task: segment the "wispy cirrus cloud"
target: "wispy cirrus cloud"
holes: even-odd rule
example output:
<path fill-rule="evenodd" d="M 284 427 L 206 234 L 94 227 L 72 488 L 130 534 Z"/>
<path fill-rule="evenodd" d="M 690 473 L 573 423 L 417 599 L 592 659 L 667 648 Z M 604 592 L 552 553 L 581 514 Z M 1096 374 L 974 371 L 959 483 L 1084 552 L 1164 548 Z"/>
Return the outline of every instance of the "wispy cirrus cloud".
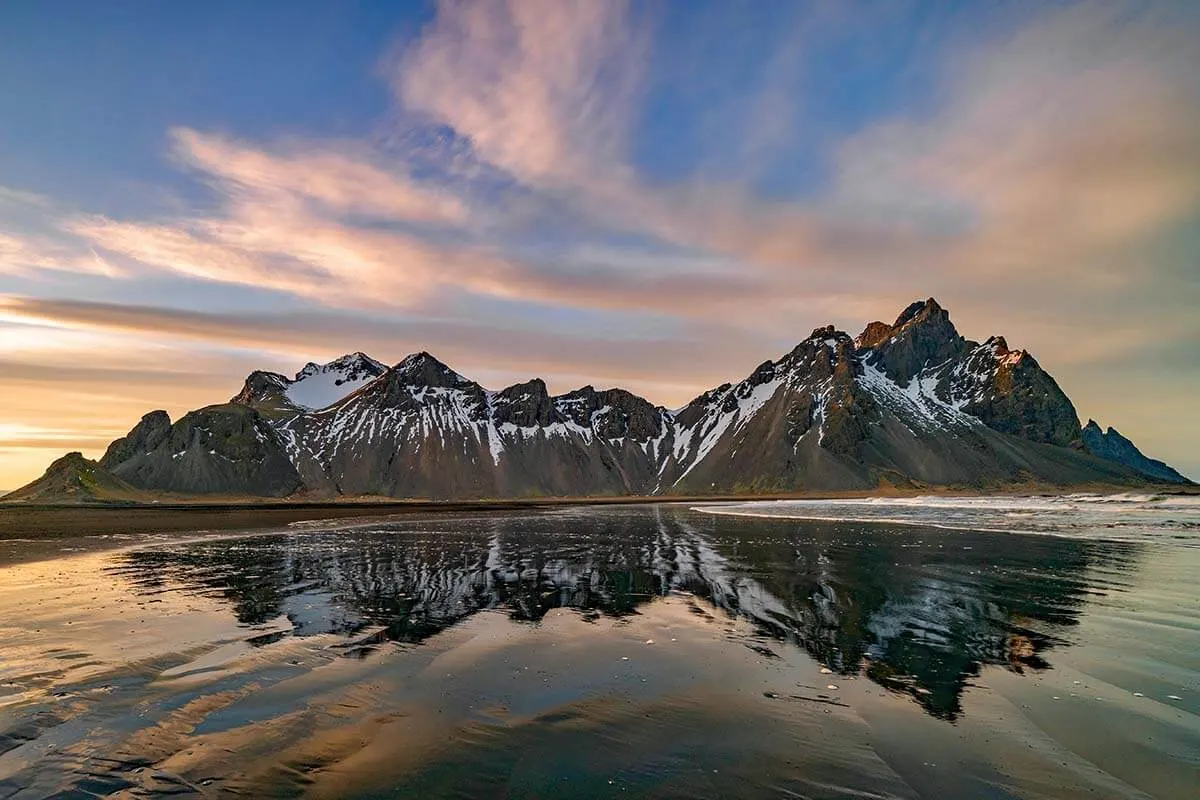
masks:
<path fill-rule="evenodd" d="M 356 316 L 334 311 L 316 311 L 299 317 L 289 313 L 196 312 L 171 308 L 0 295 L 0 322 L 48 326 L 70 341 L 72 336 L 128 337 L 135 344 L 151 335 L 163 348 L 209 346 L 271 354 L 269 359 L 252 367 L 275 365 L 290 373 L 311 358 L 334 358 L 353 347 L 394 363 L 409 353 L 429 349 L 466 373 L 504 385 L 537 376 L 546 377 L 560 390 L 575 389 L 580 382 L 623 382 L 664 403 L 682 402 L 726 377 L 730 362 L 747 373 L 774 345 L 743 329 L 716 321 L 696 323 L 669 332 L 632 336 L 611 332 L 557 330 L 551 335 L 544 329 L 526 326 L 496 326 L 495 322 L 433 316 L 396 319 Z M 10 375 L 38 375 L 50 357 L 43 353 L 24 370 L 11 370 Z M 695 341 L 712 341 L 707 364 L 695 364 Z M 241 375 L 225 373 L 232 394 Z M 0 358 L 6 351 L 0 338 Z"/>
<path fill-rule="evenodd" d="M 953 55 L 921 116 L 882 117 L 830 151 L 830 180 L 801 200 L 783 201 L 758 196 L 749 177 L 715 182 L 703 175 L 666 185 L 640 177 L 624 150 L 636 112 L 643 45 L 625 6 L 553 4 L 553 14 L 536 3 L 449 3 L 397 67 L 395 82 L 400 100 L 454 130 L 473 146 L 475 156 L 512 174 L 528 188 L 551 195 L 601 225 L 741 261 L 741 275 L 755 273 L 766 290 L 755 299 L 792 292 L 857 295 L 885 309 L 916 285 L 953 297 L 970 312 L 1015 289 L 1014 275 L 1036 275 L 1062 297 L 1078 290 L 1080 277 L 1103 278 L 1081 290 L 1096 293 L 1100 305 L 1133 266 L 1106 268 L 1118 248 L 1134 247 L 1195 216 L 1200 190 L 1200 99 L 1193 76 L 1200 68 L 1193 42 L 1198 20 L 1185 8 L 1150 9 L 1134 3 L 1077 3 L 1047 10 Z M 798 40 L 776 56 L 795 58 L 805 44 Z M 759 89 L 765 103 L 779 92 L 770 81 Z"/>
<path fill-rule="evenodd" d="M 636 129 L 653 29 L 625 3 L 445 2 L 414 44 L 388 63 L 396 96 L 408 116 L 448 129 L 467 149 L 421 152 L 464 180 L 451 186 L 425 175 L 419 180 L 401 150 L 380 150 L 366 140 L 252 143 L 183 128 L 172 131 L 175 156 L 216 192 L 216 213 L 154 220 L 71 216 L 61 224 L 94 259 L 72 260 L 17 238 L 0 241 L 5 263 L 93 271 L 146 268 L 193 278 L 268 288 L 326 305 L 411 308 L 460 293 L 581 308 L 637 308 L 677 317 L 754 308 L 764 326 L 806 309 L 814 317 L 842 304 L 888 310 L 918 286 L 975 315 L 1022 291 L 1014 275 L 1037 275 L 1047 300 L 1087 292 L 1095 309 L 1117 301 L 1116 293 L 1156 269 L 1153 259 L 1122 260 L 1122 253 L 1196 216 L 1200 187 L 1200 100 L 1193 77 L 1200 65 L 1190 42 L 1196 15 L 1119 3 L 1068 3 L 958 53 L 921 114 L 878 119 L 828 152 L 830 179 L 801 198 L 785 201 L 758 195 L 751 180 L 695 178 L 664 184 L 641 176 L 626 152 Z M 650 241 L 607 263 L 571 257 L 577 245 L 531 257 L 520 238 L 536 235 L 538 208 L 599 244 L 614 232 Z M 681 278 L 669 265 L 674 249 L 694 256 L 721 255 L 724 266 Z M 794 62 L 805 49 L 803 37 L 781 48 L 775 57 Z M 496 174 L 508 175 L 520 192 L 519 212 L 508 207 L 515 190 L 493 184 Z M 780 91 L 769 81 L 758 89 L 765 103 Z M 463 171 L 464 158 L 481 168 Z"/>
<path fill-rule="evenodd" d="M 34 275 L 42 271 L 90 274 L 113 278 L 120 277 L 125 273 L 93 251 L 83 250 L 47 236 L 34 236 L 10 233 L 0 230 L 0 274 L 23 276 Z"/>
<path fill-rule="evenodd" d="M 530 0 L 526 2 L 461 2 L 450 0 L 439 5 L 437 15 L 415 46 L 394 60 L 391 80 L 403 107 L 423 113 L 468 139 L 479 157 L 526 182 L 544 184 L 596 179 L 621 164 L 632 120 L 633 102 L 642 86 L 642 59 L 649 31 L 634 26 L 626 1 L 598 3 L 581 0 Z"/>
<path fill-rule="evenodd" d="M 277 205 L 239 205 L 229 216 L 171 220 L 159 223 L 114 220 L 104 217 L 77 218 L 67 223 L 67 230 L 104 252 L 121 256 L 144 267 L 191 278 L 271 289 L 329 306 L 344 307 L 356 305 L 406 307 L 423 300 L 437 287 L 468 266 L 475 281 L 482 283 L 499 265 L 488 257 L 426 243 L 417 238 L 381 230 L 357 229 L 297 210 L 290 212 Z"/>
<path fill-rule="evenodd" d="M 346 142 L 324 146 L 296 142 L 274 151 L 187 128 L 175 128 L 171 133 L 176 156 L 184 163 L 197 169 L 202 179 L 213 183 L 231 199 L 239 202 L 289 206 L 301 202 L 310 202 L 333 214 L 356 214 L 383 221 L 422 223 L 463 223 L 469 212 L 462 200 L 435 186 L 419 182 L 394 165 L 388 170 L 377 154 L 361 144 Z"/>
<path fill-rule="evenodd" d="M 714 182 L 701 176 L 664 185 L 641 177 L 626 152 L 637 123 L 652 29 L 624 3 L 456 2 L 440 3 L 435 19 L 412 46 L 389 62 L 395 94 L 407 113 L 452 130 L 478 164 L 513 177 L 532 204 L 572 218 L 575 232 L 602 242 L 609 233 L 631 233 L 656 243 L 643 249 L 642 267 L 532 259 L 512 241 L 530 233 L 527 217 L 506 228 L 504 187 L 476 187 L 470 199 L 428 177 L 418 180 L 398 152 L 377 150 L 367 141 L 250 143 L 184 128 L 172 131 L 175 155 L 216 191 L 218 213 L 148 221 L 87 216 L 66 219 L 64 229 L 90 247 L 179 275 L 268 287 L 337 306 L 369 301 L 408 306 L 447 289 L 588 307 L 657 303 L 665 312 L 686 315 L 702 300 L 776 304 L 781 294 L 857 294 L 880 306 L 915 283 L 972 301 L 993 296 L 1013 274 L 1028 273 L 1072 283 L 1102 258 L 1195 217 L 1200 191 L 1200 102 L 1193 76 L 1200 67 L 1191 43 L 1196 15 L 1118 3 L 1073 3 L 1030 18 L 1020 27 L 958 53 L 921 116 L 896 116 L 871 123 L 830 152 L 830 180 L 801 199 L 783 201 L 758 195 L 749 179 Z M 728 267 L 681 282 L 653 256 L 664 247 L 725 256 Z M 63 266 L 64 259 L 24 257 L 39 267 Z M 779 51 L 793 61 L 804 48 L 800 39 Z M 759 88 L 766 101 L 780 93 L 772 82 Z M 464 153 L 456 149 L 447 170 L 456 171 Z"/>
<path fill-rule="evenodd" d="M 648 174 L 637 159 L 660 27 L 640 4 L 445 0 L 421 35 L 383 64 L 396 106 L 385 129 L 359 138 L 247 140 L 183 127 L 168 132 L 173 160 L 211 191 L 211 202 L 156 217 L 82 214 L 12 196 L 51 221 L 58 234 L 16 228 L 0 237 L 0 274 L 30 276 L 68 271 L 122 277 L 166 276 L 272 290 L 312 308 L 300 328 L 281 318 L 191 317 L 179 310 L 9 304 L 8 313 L 134 336 L 158 328 L 190 342 L 260 349 L 274 358 L 308 349 L 436 348 L 464 367 L 493 365 L 497 375 L 601 376 L 670 401 L 717 378 L 732 377 L 782 335 L 798 338 L 829 320 L 851 329 L 874 317 L 888 318 L 915 296 L 937 295 L 976 336 L 995 331 L 1032 350 L 1068 387 L 1096 387 L 1100 375 L 1132 366 L 1156 342 L 1193 338 L 1200 295 L 1190 248 L 1176 243 L 1200 227 L 1200 56 L 1195 46 L 1200 16 L 1193 4 L 1074 1 L 1027 9 L 990 33 L 941 44 L 945 61 L 919 102 L 875 114 L 837 141 L 805 137 L 805 103 L 780 76 L 803 73 L 814 39 L 859 16 L 841 8 L 777 37 L 758 82 L 704 110 L 721 131 L 746 131 L 732 141 L 704 140 L 740 152 L 733 169 L 708 169 L 705 151 L 669 178 Z M 792 140 L 814 147 L 821 177 L 790 193 L 764 193 L 758 179 L 795 154 Z M 550 337 L 521 327 L 521 316 L 585 313 L 589 321 L 578 334 Z M 636 352 L 603 332 L 633 317 L 670 332 Z M 1079 403 L 1111 419 L 1146 417 L 1132 398 L 1094 391 Z M 722 62 L 723 31 L 695 56 Z M 1167 375 L 1160 393 L 1183 398 L 1191 389 Z M 353 318 L 352 311 L 398 318 L 389 325 Z M 1154 422 L 1133 433 L 1154 442 Z M 486 310 L 478 317 L 461 314 L 460 304 Z"/>
<path fill-rule="evenodd" d="M 929 230 L 959 229 L 949 255 L 986 259 L 1006 268 L 1040 267 L 1049 259 L 1065 270 L 1098 251 L 1135 242 L 1195 213 L 1200 199 L 1200 88 L 1189 76 L 1200 70 L 1200 57 L 1193 46 L 1195 28 L 1173 26 L 1173 17 L 1153 12 L 1136 14 L 1130 4 L 1076 4 L 1038 20 L 1011 36 L 961 60 L 959 71 L 947 79 L 945 100 L 932 116 L 896 119 L 868 129 L 841 146 L 834 206 L 842 213 L 872 218 L 892 216 Z"/>
<path fill-rule="evenodd" d="M 752 275 L 731 272 L 700 273 L 686 276 L 653 268 L 659 256 L 639 250 L 608 262 L 576 258 L 569 250 L 519 258 L 485 243 L 437 244 L 416 236 L 379 229 L 355 228 L 301 212 L 288 215 L 275 206 L 239 206 L 231 217 L 176 220 L 165 223 L 126 222 L 100 217 L 82 217 L 67 222 L 67 230 L 103 252 L 128 259 L 140 266 L 191 278 L 276 290 L 334 308 L 411 308 L 434 303 L 439 295 L 464 292 L 488 298 L 580 308 L 638 309 L 693 316 L 740 298 L 767 299 L 767 287 Z"/>

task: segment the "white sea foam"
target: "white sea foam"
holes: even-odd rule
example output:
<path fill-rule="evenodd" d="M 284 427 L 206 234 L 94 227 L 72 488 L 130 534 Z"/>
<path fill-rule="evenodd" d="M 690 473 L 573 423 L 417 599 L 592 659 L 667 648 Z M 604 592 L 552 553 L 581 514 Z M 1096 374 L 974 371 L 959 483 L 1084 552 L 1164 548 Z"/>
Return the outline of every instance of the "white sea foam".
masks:
<path fill-rule="evenodd" d="M 706 513 L 753 517 L 929 527 L 957 530 L 982 530 L 1138 541 L 1160 541 L 1178 545 L 1200 546 L 1200 497 L 1163 495 L 1147 493 L 1101 494 L 1079 494 L 1056 496 L 987 496 L 966 497 L 922 496 L 902 498 L 875 497 L 847 499 L 762 501 L 696 506 L 696 510 Z"/>

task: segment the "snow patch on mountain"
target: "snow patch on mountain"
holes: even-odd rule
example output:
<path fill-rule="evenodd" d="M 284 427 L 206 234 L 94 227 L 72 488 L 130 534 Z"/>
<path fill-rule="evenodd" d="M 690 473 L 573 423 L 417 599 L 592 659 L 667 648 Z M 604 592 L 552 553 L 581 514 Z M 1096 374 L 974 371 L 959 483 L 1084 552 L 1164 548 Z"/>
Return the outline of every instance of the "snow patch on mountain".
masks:
<path fill-rule="evenodd" d="M 387 370 L 383 364 L 359 352 L 321 365 L 311 362 L 302 369 L 284 390 L 285 397 L 298 408 L 309 410 L 324 409 L 338 402 L 382 375 Z"/>
<path fill-rule="evenodd" d="M 678 431 L 676 442 L 676 457 L 680 458 L 688 453 L 693 438 L 699 436 L 698 444 L 676 482 L 682 481 L 694 467 L 702 461 L 731 429 L 735 432 L 746 425 L 775 394 L 784 383 L 784 377 L 777 377 L 757 385 L 745 381 L 712 398 L 700 422 L 692 429 Z"/>
<path fill-rule="evenodd" d="M 982 424 L 976 419 L 960 410 L 962 403 L 947 402 L 937 395 L 936 389 L 939 380 L 936 374 L 922 373 L 909 382 L 908 386 L 902 387 L 892 380 L 882 371 L 871 365 L 864 365 L 857 381 L 879 404 L 892 412 L 912 429 L 913 424 L 925 431 L 943 430 Z"/>

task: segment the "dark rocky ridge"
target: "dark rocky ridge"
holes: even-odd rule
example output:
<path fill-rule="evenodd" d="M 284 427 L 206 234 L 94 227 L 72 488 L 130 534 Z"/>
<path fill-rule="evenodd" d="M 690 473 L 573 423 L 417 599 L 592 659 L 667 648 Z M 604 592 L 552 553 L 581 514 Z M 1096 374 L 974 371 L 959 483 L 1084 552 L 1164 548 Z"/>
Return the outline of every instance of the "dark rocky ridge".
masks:
<path fill-rule="evenodd" d="M 238 404 L 257 407 L 282 403 L 291 406 L 283 392 L 293 382 L 281 374 L 272 372 L 255 370 L 247 378 L 242 389 L 231 401 Z"/>
<path fill-rule="evenodd" d="M 625 390 L 616 388 L 598 391 L 590 385 L 554 398 L 556 406 L 567 419 L 581 427 L 593 427 L 599 437 L 605 439 L 629 438 L 639 442 L 645 442 L 660 436 L 663 430 L 663 409 L 654 406 L 648 401 Z"/>
<path fill-rule="evenodd" d="M 980 344 L 960 336 L 945 309 L 932 299 L 910 304 L 891 325 L 874 321 L 855 339 L 831 326 L 816 329 L 781 359 L 762 363 L 743 381 L 709 390 L 675 413 L 621 389 L 597 390 L 590 386 L 553 397 L 539 378 L 491 392 L 423 351 L 387 368 L 359 352 L 323 365 L 309 364 L 292 380 L 276 373 L 254 372 L 232 402 L 190 413 L 172 425 L 164 412 L 152 412 L 110 447 L 98 467 L 138 489 L 185 494 L 432 497 L 447 498 L 832 490 L 941 485 L 981 488 L 1032 484 L 1125 486 L 1172 480 L 1178 473 L 1139 454 L 1122 436 L 1082 430 L 1073 404 L 1032 356 L 995 336 Z"/>
<path fill-rule="evenodd" d="M 126 436 L 112 442 L 99 462 L 99 466 L 109 469 L 130 461 L 141 454 L 148 454 L 156 450 L 171 435 L 171 422 L 168 414 L 160 409 L 145 414 L 136 426 Z"/>
<path fill-rule="evenodd" d="M 915 302 L 905 309 L 887 331 L 881 331 L 879 322 L 873 323 L 858 337 L 860 341 L 875 340 L 873 345 L 859 345 L 860 349 L 870 352 L 869 363 L 878 365 L 886 375 L 901 386 L 905 386 L 926 367 L 962 357 L 966 349 L 966 343 L 950 321 L 948 313 L 934 299 L 923 302 Z"/>
<path fill-rule="evenodd" d="M 71 452 L 54 461 L 40 478 L 6 496 L 6 500 L 34 503 L 50 502 L 59 503 L 89 503 L 122 501 L 131 502 L 140 499 L 144 494 L 128 483 L 114 476 L 96 462 L 86 458 L 80 452 Z"/>
<path fill-rule="evenodd" d="M 1094 420 L 1089 420 L 1082 430 L 1082 446 L 1091 454 L 1104 459 L 1121 463 L 1155 479 L 1169 483 L 1186 484 L 1191 482 L 1178 472 L 1163 462 L 1146 456 L 1130 441 L 1110 426 L 1105 433 Z"/>
<path fill-rule="evenodd" d="M 856 340 L 866 365 L 876 366 L 903 388 L 916 378 L 927 378 L 935 382 L 934 395 L 946 402 L 959 405 L 962 410 L 995 430 L 1033 441 L 1067 447 L 1079 443 L 1080 423 L 1073 405 L 1051 376 L 1024 350 L 1010 350 L 1004 337 L 992 336 L 981 345 L 960 336 L 944 310 L 932 297 L 922 303 L 913 303 L 901 314 L 894 325 L 884 330 L 881 323 L 872 323 Z"/>
<path fill-rule="evenodd" d="M 232 403 L 204 408 L 189 413 L 172 425 L 165 411 L 157 411 L 147 415 L 127 436 L 113 443 L 99 464 L 114 476 L 142 489 L 183 494 L 215 494 L 284 497 L 301 488 L 299 476 L 288 457 L 279 435 L 255 409 Z"/>

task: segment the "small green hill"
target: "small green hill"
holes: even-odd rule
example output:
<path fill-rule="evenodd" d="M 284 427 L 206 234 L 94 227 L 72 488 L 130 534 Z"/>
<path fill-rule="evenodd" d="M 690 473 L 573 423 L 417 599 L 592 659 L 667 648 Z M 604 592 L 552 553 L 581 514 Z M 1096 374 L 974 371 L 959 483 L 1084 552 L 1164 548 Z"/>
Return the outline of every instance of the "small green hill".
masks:
<path fill-rule="evenodd" d="M 79 452 L 71 452 L 53 462 L 39 479 L 0 498 L 0 501 L 11 502 L 48 503 L 94 503 L 135 501 L 143 498 L 144 493 L 104 469 L 96 462 L 86 458 Z"/>

